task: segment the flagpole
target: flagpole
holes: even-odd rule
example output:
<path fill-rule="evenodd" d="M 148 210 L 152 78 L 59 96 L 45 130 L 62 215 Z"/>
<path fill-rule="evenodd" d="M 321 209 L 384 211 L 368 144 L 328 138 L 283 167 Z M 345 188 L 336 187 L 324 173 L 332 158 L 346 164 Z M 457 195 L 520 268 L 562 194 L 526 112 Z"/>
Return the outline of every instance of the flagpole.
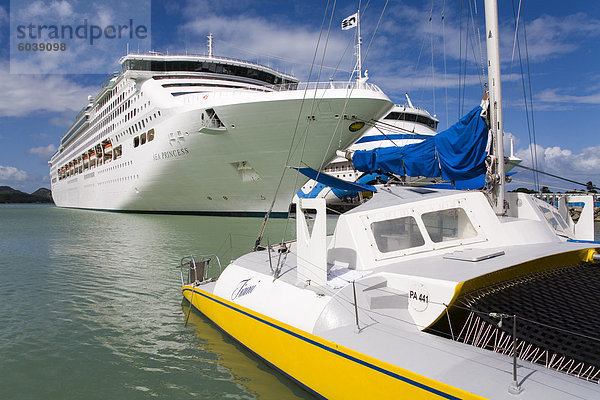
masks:
<path fill-rule="evenodd" d="M 357 32 L 358 36 L 357 47 L 357 78 L 359 81 L 362 77 L 362 64 L 361 49 L 362 41 L 360 27 L 360 19 L 359 10 L 357 10 Z"/>

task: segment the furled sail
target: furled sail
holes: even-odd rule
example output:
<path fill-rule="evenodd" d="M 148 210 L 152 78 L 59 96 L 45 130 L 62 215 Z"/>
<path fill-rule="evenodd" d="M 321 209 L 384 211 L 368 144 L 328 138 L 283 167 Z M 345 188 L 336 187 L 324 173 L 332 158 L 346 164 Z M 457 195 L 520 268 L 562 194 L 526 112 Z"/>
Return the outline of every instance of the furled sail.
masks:
<path fill-rule="evenodd" d="M 358 171 L 371 172 L 389 173 L 414 177 L 421 176 L 433 178 L 441 176 L 444 180 L 457 181 L 467 180 L 481 175 L 486 172 L 485 160 L 487 155 L 488 143 L 488 127 L 486 121 L 481 115 L 482 107 L 478 105 L 456 123 L 448 129 L 428 138 L 421 142 L 400 147 L 386 147 L 363 151 L 354 151 L 352 158 L 353 164 Z"/>

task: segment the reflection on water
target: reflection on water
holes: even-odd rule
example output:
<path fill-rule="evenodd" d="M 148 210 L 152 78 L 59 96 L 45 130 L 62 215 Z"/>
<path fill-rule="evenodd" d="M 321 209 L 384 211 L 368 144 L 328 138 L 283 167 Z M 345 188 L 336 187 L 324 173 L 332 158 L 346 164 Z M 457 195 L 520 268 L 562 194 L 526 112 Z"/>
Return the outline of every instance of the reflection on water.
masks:
<path fill-rule="evenodd" d="M 273 399 L 283 398 L 288 399 L 312 399 L 313 397 L 295 385 L 290 386 L 287 378 L 275 371 L 232 339 L 223 333 L 203 315 L 192 309 L 187 326 L 195 331 L 201 349 L 208 354 L 216 355 L 217 360 L 231 375 L 231 380 L 237 383 L 256 398 Z M 185 300 L 182 306 L 183 315 L 187 315 L 189 311 L 189 303 Z M 288 389 L 288 393 L 284 395 L 283 388 Z"/>
<path fill-rule="evenodd" d="M 127 214 L 61 209 L 49 206 L 23 205 L 0 206 L 0 378 L 0 399 L 132 399 L 154 397 L 173 399 L 201 398 L 206 399 L 255 399 L 312 398 L 303 391 L 226 337 L 202 316 L 192 312 L 188 326 L 184 327 L 187 305 L 182 306 L 179 271 L 176 267 L 182 255 L 217 253 L 225 263 L 251 249 L 262 220 L 258 218 L 239 218 Z M 275 243 L 282 239 L 284 230 L 294 231 L 294 221 L 272 220 L 267 229 L 264 242 Z M 336 221 L 328 220 L 329 231 Z"/>
<path fill-rule="evenodd" d="M 218 252 L 224 263 L 248 251 L 253 244 L 262 220 L 257 218 L 230 218 L 187 216 L 145 215 L 58 209 L 53 206 L 0 206 L 0 274 L 0 355 L 1 399 L 23 398 L 64 399 L 99 398 L 132 399 L 154 397 L 164 398 L 255 399 L 311 397 L 288 380 L 276 375 L 263 363 L 232 345 L 212 326 L 193 313 L 188 326 L 184 327 L 185 314 L 181 308 L 180 275 L 177 266 L 182 255 Z M 273 220 L 265 234 L 272 243 L 281 240 L 286 224 L 286 220 Z"/>

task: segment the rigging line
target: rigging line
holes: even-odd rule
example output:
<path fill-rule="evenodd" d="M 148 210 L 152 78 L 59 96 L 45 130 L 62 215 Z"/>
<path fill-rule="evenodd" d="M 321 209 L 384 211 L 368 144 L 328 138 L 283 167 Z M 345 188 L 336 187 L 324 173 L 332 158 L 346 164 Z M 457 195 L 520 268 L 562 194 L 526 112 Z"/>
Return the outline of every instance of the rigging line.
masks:
<path fill-rule="evenodd" d="M 449 126 L 449 122 L 448 101 L 447 66 L 446 46 L 445 25 L 445 0 L 443 2 L 441 17 L 442 21 L 442 27 L 443 49 L 444 73 L 445 100 L 446 125 L 447 129 Z"/>
<path fill-rule="evenodd" d="M 533 323 L 549 328 L 557 330 L 588 339 L 600 342 L 600 338 L 590 336 L 573 331 L 567 329 L 554 326 L 546 324 L 520 316 L 517 316 L 517 318 Z"/>
<path fill-rule="evenodd" d="M 430 19 L 429 17 L 430 38 L 431 60 L 432 87 L 433 107 L 433 114 L 436 115 L 436 111 L 435 80 L 434 56 L 433 26 L 433 16 L 434 0 L 432 0 Z"/>
<path fill-rule="evenodd" d="M 388 140 L 396 147 L 399 147 L 395 142 L 382 131 L 379 127 L 375 125 L 374 128 L 376 129 Z"/>
<path fill-rule="evenodd" d="M 413 73 L 416 73 L 419 66 L 421 56 L 423 51 L 424 45 L 426 39 L 426 35 L 423 35 L 423 37 L 419 53 L 415 66 Z"/>
<path fill-rule="evenodd" d="M 329 36 L 330 36 L 333 17 L 336 6 L 336 0 L 334 0 L 327 33 L 323 50 L 322 55 L 320 66 L 317 77 L 317 82 L 320 82 L 322 67 L 324 63 L 328 42 Z M 303 145 L 300 154 L 300 162 L 302 162 L 306 146 L 309 131 L 310 123 L 309 119 L 307 126 L 306 132 L 305 132 Z M 311 108 L 310 115 L 314 115 L 315 107 L 317 103 L 317 91 L 315 87 Z M 296 174 L 296 178 L 294 183 L 294 187 L 296 186 L 299 175 L 300 174 Z M 324 160 L 322 161 L 321 168 L 323 167 Z M 327 151 L 329 151 L 329 145 Z"/>
<path fill-rule="evenodd" d="M 480 50 L 480 56 L 483 57 L 483 54 L 481 46 L 480 36 L 478 11 L 476 6 L 476 2 L 477 1 L 473 0 L 473 7 L 470 6 L 470 12 L 471 16 L 473 33 L 473 37 L 477 39 L 477 43 L 474 39 L 470 46 L 473 54 L 473 59 L 476 64 L 477 62 L 477 56 L 475 50 L 475 45 L 478 43 Z M 480 85 L 482 92 L 485 92 L 485 88 L 484 81 L 485 71 L 482 63 L 482 73 L 478 74 L 480 82 Z M 465 83 L 466 81 L 466 67 L 465 69 Z"/>
<path fill-rule="evenodd" d="M 523 165 L 517 164 L 516 167 L 522 168 L 536 173 L 545 175 L 562 180 L 577 184 L 583 186 L 587 187 L 588 185 L 585 183 L 583 183 L 572 180 L 552 174 L 538 170 L 533 168 L 527 167 Z M 592 185 L 591 189 L 598 190 L 600 190 L 600 188 L 599 188 L 594 185 Z"/>
<path fill-rule="evenodd" d="M 290 146 L 285 164 L 288 165 L 291 158 L 293 147 L 304 105 L 313 69 L 321 39 L 329 5 L 329 0 L 328 0 L 326 5 L 319 35 L 313 56 L 313 58 L 302 100 L 300 106 L 296 123 L 290 144 Z M 287 168 L 284 166 L 275 192 L 270 206 L 264 217 L 260 230 L 253 249 L 255 251 L 260 244 L 266 225 L 276 201 L 278 193 L 281 187 Z"/>
<path fill-rule="evenodd" d="M 459 104 L 460 104 L 461 108 L 459 110 L 459 120 L 460 116 L 464 115 L 465 100 L 466 88 L 467 66 L 467 62 L 468 46 L 470 36 L 469 33 L 468 24 L 466 21 L 465 25 L 468 26 L 464 29 L 466 30 L 465 40 L 464 59 L 462 60 L 463 64 L 462 89 L 462 98 Z"/>
<path fill-rule="evenodd" d="M 514 179 L 510 182 L 525 184 L 535 186 L 535 183 L 531 182 L 516 180 Z M 558 187 L 548 185 L 544 185 L 544 187 L 555 189 L 569 191 L 573 189 Z M 582 193 L 585 191 L 581 191 Z"/>
<path fill-rule="evenodd" d="M 521 0 L 519 0 L 519 4 L 518 11 L 516 18 L 515 27 L 515 32 L 514 36 L 512 53 L 511 62 L 511 66 L 514 61 L 515 51 L 516 46 L 517 42 L 518 34 L 519 23 L 521 10 Z M 512 1 L 513 11 L 513 18 L 515 9 L 514 4 L 514 0 Z"/>
<path fill-rule="evenodd" d="M 334 13 L 336 6 L 336 0 L 334 0 L 333 4 L 324 47 L 322 55 L 321 66 L 324 62 L 329 37 L 330 37 L 331 30 Z M 309 129 L 311 122 L 308 120 L 307 128 L 305 133 L 303 146 L 300 155 L 300 162 L 303 162 L 303 158 L 306 147 L 307 138 L 308 138 Z M 335 134 L 340 124 L 340 119 L 338 119 L 329 143 L 325 152 L 326 155 L 332 145 Z M 311 115 L 313 115 L 316 103 L 317 92 L 317 88 L 315 88 L 311 110 Z M 284 241 L 289 225 L 290 218 L 287 218 L 283 233 L 282 242 Z M 294 182 L 294 187 L 297 187 L 297 183 L 301 173 L 296 172 Z M 345 112 L 351 93 L 350 91 L 350 95 L 345 99 L 343 113 Z M 318 175 L 323 167 L 325 162 L 325 155 L 324 155 L 320 165 Z M 317 80 L 319 83 L 321 74 L 321 69 L 319 69 Z M 290 204 L 293 200 L 294 194 L 290 199 Z M 340 132 L 340 143 L 341 141 L 341 130 Z"/>
<path fill-rule="evenodd" d="M 323 48 L 321 61 L 320 66 L 322 67 L 324 63 L 328 42 L 331 31 L 332 22 L 336 5 L 336 0 L 334 0 L 333 4 L 327 33 L 324 46 Z M 309 119 L 306 129 L 304 133 L 304 139 L 302 147 L 300 151 L 300 162 L 303 162 L 303 159 L 306 147 L 308 137 L 310 129 L 311 122 Z M 317 101 L 317 87 L 315 89 L 312 101 L 310 115 L 314 115 L 314 112 Z M 297 187 L 298 181 L 300 174 L 296 173 L 295 175 L 293 187 Z M 287 231 L 289 223 L 289 217 L 285 223 L 283 242 L 285 239 L 285 235 Z M 316 81 L 320 83 L 322 68 L 319 68 Z M 331 139 L 326 152 L 326 154 L 329 150 L 331 145 L 332 140 Z M 290 200 L 290 204 L 293 200 L 294 195 L 292 193 L 292 197 Z M 320 173 L 321 166 L 318 173 Z"/>
<path fill-rule="evenodd" d="M 312 65 L 299 59 L 284 57 L 270 54 L 266 54 L 263 52 L 255 51 L 251 49 L 236 46 L 230 42 L 224 40 L 218 39 L 212 39 L 216 42 L 219 42 L 227 44 L 227 46 L 245 53 L 255 56 L 264 56 L 268 58 L 274 59 L 287 62 L 296 65 Z M 330 66 L 323 66 L 323 69 L 337 70 L 338 66 L 334 67 Z M 344 72 L 350 72 L 350 70 L 344 70 Z"/>
<path fill-rule="evenodd" d="M 514 314 L 517 318 L 526 321 L 542 326 L 564 332 L 586 338 L 592 340 L 600 342 L 600 338 L 590 336 L 573 331 L 555 326 L 536 321 L 519 315 Z M 480 311 L 475 308 L 462 306 L 458 304 L 454 304 L 453 307 L 467 311 L 470 311 L 477 315 L 485 316 L 489 316 L 489 312 Z"/>
<path fill-rule="evenodd" d="M 332 75 L 330 76 L 330 80 L 333 80 L 333 77 L 337 71 L 338 71 L 342 61 L 344 59 L 347 52 L 350 47 L 354 42 L 354 40 L 352 39 L 348 41 L 348 44 L 345 49 L 342 55 L 339 59 L 337 64 L 334 70 Z M 347 70 L 342 70 L 340 71 L 351 73 L 351 71 Z"/>
<path fill-rule="evenodd" d="M 364 121 L 366 125 L 371 125 L 369 126 L 376 127 L 381 126 L 391 131 L 423 136 L 430 136 L 432 135 L 427 135 L 415 133 L 415 132 L 408 129 L 392 125 L 392 124 L 387 123 L 380 121 L 375 121 L 375 123 L 371 123 L 366 121 Z M 415 123 L 415 127 L 416 125 L 418 123 Z M 409 121 L 407 122 L 411 122 L 413 121 Z"/>
<path fill-rule="evenodd" d="M 476 1 L 474 0 L 474 3 L 476 19 L 475 20 L 477 28 L 476 29 L 477 33 L 476 35 L 478 40 L 478 44 L 480 55 L 481 77 L 485 77 L 485 61 L 483 48 L 481 40 L 480 26 L 479 21 L 477 5 Z M 482 92 L 485 92 L 485 85 L 480 78 L 480 83 L 482 88 Z"/>
<path fill-rule="evenodd" d="M 461 102 L 461 88 L 462 66 L 462 36 L 463 30 L 462 26 L 463 10 L 463 0 L 460 0 L 459 23 L 459 60 L 458 65 L 459 63 L 458 84 L 458 119 L 461 115 L 460 111 L 461 107 L 460 100 Z"/>
<path fill-rule="evenodd" d="M 529 114 L 529 110 L 527 94 L 525 83 L 523 67 L 520 45 L 518 41 L 518 30 L 515 30 L 515 46 L 517 49 L 519 57 L 519 61 L 521 76 L 521 82 L 522 86 L 525 105 L 526 119 L 528 131 L 529 141 L 532 145 L 532 134 L 530 121 Z M 534 159 L 534 155 L 533 151 L 535 146 L 529 146 L 531 160 L 533 167 L 537 169 L 537 166 Z M 539 190 L 539 180 L 535 172 L 533 176 L 536 190 Z M 513 9 L 513 19 L 515 16 L 514 0 L 512 1 Z M 518 29 L 518 19 L 515 23 L 517 29 Z M 518 15 L 520 15 L 520 11 L 519 9 Z"/>
<path fill-rule="evenodd" d="M 536 169 L 540 168 L 539 167 L 537 153 L 537 145 L 535 124 L 534 111 L 532 92 L 531 76 L 530 65 L 530 61 L 528 50 L 528 44 L 526 32 L 526 26 L 524 12 L 523 17 L 524 20 L 522 25 L 523 27 L 525 45 L 527 66 L 527 71 L 529 87 L 531 114 L 532 129 L 534 149 L 534 160 L 533 164 Z M 537 178 L 538 182 L 539 182 L 539 177 Z"/>
<path fill-rule="evenodd" d="M 386 2 L 383 8 L 379 18 L 378 22 L 372 35 L 368 46 L 362 61 L 363 65 L 366 60 L 370 49 L 375 37 L 386 9 L 389 2 L 389 0 L 386 0 Z M 365 11 L 366 10 L 370 1 L 367 3 L 367 7 L 365 7 Z"/>

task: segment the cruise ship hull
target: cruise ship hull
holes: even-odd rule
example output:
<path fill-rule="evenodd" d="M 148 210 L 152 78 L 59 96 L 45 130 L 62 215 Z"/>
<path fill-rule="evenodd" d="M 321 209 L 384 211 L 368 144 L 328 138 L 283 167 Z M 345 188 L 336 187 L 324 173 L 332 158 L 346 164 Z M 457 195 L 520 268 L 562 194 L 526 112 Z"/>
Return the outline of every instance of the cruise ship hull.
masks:
<path fill-rule="evenodd" d="M 286 212 L 294 194 L 304 182 L 287 166 L 309 165 L 318 167 L 333 159 L 337 148 L 346 146 L 362 134 L 365 127 L 353 133 L 348 127 L 356 120 L 368 120 L 380 118 L 392 105 L 381 91 L 354 89 L 348 98 L 344 89 L 319 89 L 310 91 L 289 91 L 265 93 L 231 92 L 189 95 L 179 101 L 178 107 L 164 107 L 161 117 L 153 121 L 154 139 L 142 145 L 134 146 L 134 133 L 117 134 L 112 141 L 113 148 L 122 145 L 122 157 L 87 169 L 52 184 L 53 197 L 57 206 L 65 207 L 121 211 L 214 214 L 260 214 L 268 210 L 275 197 L 273 212 Z M 207 109 L 212 109 L 222 123 L 220 127 L 208 126 L 203 119 Z"/>

